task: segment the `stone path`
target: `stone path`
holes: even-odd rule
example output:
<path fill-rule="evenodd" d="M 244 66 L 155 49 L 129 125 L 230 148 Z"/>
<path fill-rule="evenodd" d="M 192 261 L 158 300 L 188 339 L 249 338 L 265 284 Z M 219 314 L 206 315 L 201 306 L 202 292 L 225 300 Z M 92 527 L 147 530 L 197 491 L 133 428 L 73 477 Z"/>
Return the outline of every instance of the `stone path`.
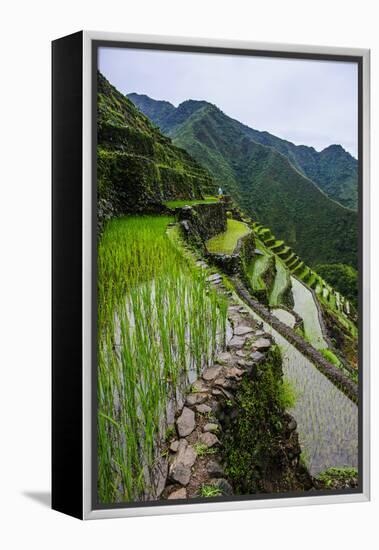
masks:
<path fill-rule="evenodd" d="M 207 495 L 214 496 L 233 494 L 233 489 L 225 474 L 222 462 L 222 455 L 220 447 L 221 425 L 225 407 L 232 405 L 235 393 L 244 374 L 250 375 L 257 363 L 263 361 L 271 343 L 270 336 L 266 334 L 243 306 L 235 303 L 228 307 L 228 318 L 233 328 L 233 333 L 226 350 L 218 355 L 213 366 L 204 370 L 201 377 L 192 384 L 183 407 L 177 414 L 175 423 L 176 433 L 169 445 L 169 466 L 168 479 L 162 497 L 170 500 L 196 498 Z M 221 275 L 214 274 L 208 277 L 209 282 L 220 290 L 223 288 Z M 205 268 L 203 261 L 199 267 Z"/>

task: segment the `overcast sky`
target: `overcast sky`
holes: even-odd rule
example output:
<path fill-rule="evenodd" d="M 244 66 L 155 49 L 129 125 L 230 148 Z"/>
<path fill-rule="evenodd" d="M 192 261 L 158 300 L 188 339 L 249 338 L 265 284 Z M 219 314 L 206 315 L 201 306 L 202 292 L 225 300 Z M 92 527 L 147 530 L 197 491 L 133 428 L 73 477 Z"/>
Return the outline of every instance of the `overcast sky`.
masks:
<path fill-rule="evenodd" d="M 186 53 L 118 48 L 101 48 L 99 52 L 99 69 L 116 88 L 125 94 L 135 92 L 157 99 L 169 101 L 176 106 L 187 99 L 205 100 L 215 104 L 228 115 L 258 130 L 265 130 L 295 143 L 312 146 L 319 151 L 331 144 L 340 144 L 357 158 L 357 65 L 352 63 L 222 55 Z"/>

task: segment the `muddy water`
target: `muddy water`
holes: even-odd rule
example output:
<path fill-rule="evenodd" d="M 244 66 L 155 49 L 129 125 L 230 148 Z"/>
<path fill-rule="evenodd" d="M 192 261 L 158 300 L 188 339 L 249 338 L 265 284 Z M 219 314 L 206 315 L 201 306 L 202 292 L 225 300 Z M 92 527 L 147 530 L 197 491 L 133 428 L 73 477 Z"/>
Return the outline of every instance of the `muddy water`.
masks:
<path fill-rule="evenodd" d="M 324 349 L 328 347 L 327 343 L 324 338 L 321 329 L 317 305 L 316 305 L 311 291 L 297 279 L 291 276 L 293 299 L 294 297 L 294 310 L 303 319 L 305 335 L 310 344 L 317 349 Z"/>
<path fill-rule="evenodd" d="M 329 467 L 358 467 L 358 407 L 333 385 L 318 369 L 281 335 L 265 322 L 254 312 L 250 310 L 255 318 L 263 323 L 263 327 L 267 332 L 272 334 L 274 340 L 281 349 L 284 375 L 292 384 L 297 395 L 295 407 L 289 411 L 295 418 L 298 424 L 298 432 L 305 461 L 312 475 L 315 475 Z"/>

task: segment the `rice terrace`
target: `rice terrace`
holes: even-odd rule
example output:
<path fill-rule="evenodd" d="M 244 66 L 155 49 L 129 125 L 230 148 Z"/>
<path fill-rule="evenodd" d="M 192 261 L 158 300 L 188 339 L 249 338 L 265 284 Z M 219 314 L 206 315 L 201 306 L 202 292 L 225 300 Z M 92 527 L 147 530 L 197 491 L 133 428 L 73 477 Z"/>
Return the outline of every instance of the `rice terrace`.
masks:
<path fill-rule="evenodd" d="M 188 99 L 175 107 L 171 102 L 116 88 L 100 64 L 97 79 L 97 490 L 100 504 L 157 501 L 208 501 L 266 494 L 303 495 L 354 489 L 358 484 L 358 412 L 359 396 L 357 256 L 357 160 L 337 144 L 318 151 L 245 126 L 209 101 Z"/>

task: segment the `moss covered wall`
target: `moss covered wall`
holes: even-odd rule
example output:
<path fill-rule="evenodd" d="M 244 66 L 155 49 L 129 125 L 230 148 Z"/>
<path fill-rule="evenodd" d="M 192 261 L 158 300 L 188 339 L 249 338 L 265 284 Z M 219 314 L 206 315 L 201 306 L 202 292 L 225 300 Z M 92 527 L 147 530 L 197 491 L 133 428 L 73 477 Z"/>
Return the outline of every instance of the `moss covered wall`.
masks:
<path fill-rule="evenodd" d="M 278 347 L 273 346 L 263 361 L 255 365 L 249 376 L 244 376 L 236 394 L 234 408 L 227 420 L 222 436 L 224 459 L 227 474 L 238 494 L 252 494 L 262 492 L 280 492 L 292 490 L 311 489 L 312 483 L 309 474 L 300 464 L 301 450 L 296 429 L 296 423 L 292 417 L 284 411 L 288 407 L 293 406 L 294 394 L 290 387 L 283 382 L 282 361 Z"/>
<path fill-rule="evenodd" d="M 253 257 L 255 248 L 255 242 L 253 233 L 251 232 L 240 238 L 233 254 L 222 254 L 208 253 L 207 256 L 210 261 L 222 269 L 227 275 L 234 275 L 238 274 L 245 279 L 246 267 Z"/>
<path fill-rule="evenodd" d="M 227 227 L 227 221 L 226 212 L 223 204 L 219 202 L 205 204 L 199 204 L 191 206 L 186 206 L 176 211 L 177 215 L 185 234 L 186 238 L 205 252 L 205 242 L 214 236 L 225 231 Z"/>
<path fill-rule="evenodd" d="M 171 139 L 165 136 L 124 96 L 105 79 L 102 75 L 98 73 L 97 133 L 98 135 L 97 166 L 98 224 L 100 228 L 107 218 L 134 212 L 145 212 L 157 211 L 164 201 L 175 199 L 201 199 L 204 193 L 213 193 L 217 187 L 208 172 L 199 165 L 186 151 L 173 145 Z"/>

